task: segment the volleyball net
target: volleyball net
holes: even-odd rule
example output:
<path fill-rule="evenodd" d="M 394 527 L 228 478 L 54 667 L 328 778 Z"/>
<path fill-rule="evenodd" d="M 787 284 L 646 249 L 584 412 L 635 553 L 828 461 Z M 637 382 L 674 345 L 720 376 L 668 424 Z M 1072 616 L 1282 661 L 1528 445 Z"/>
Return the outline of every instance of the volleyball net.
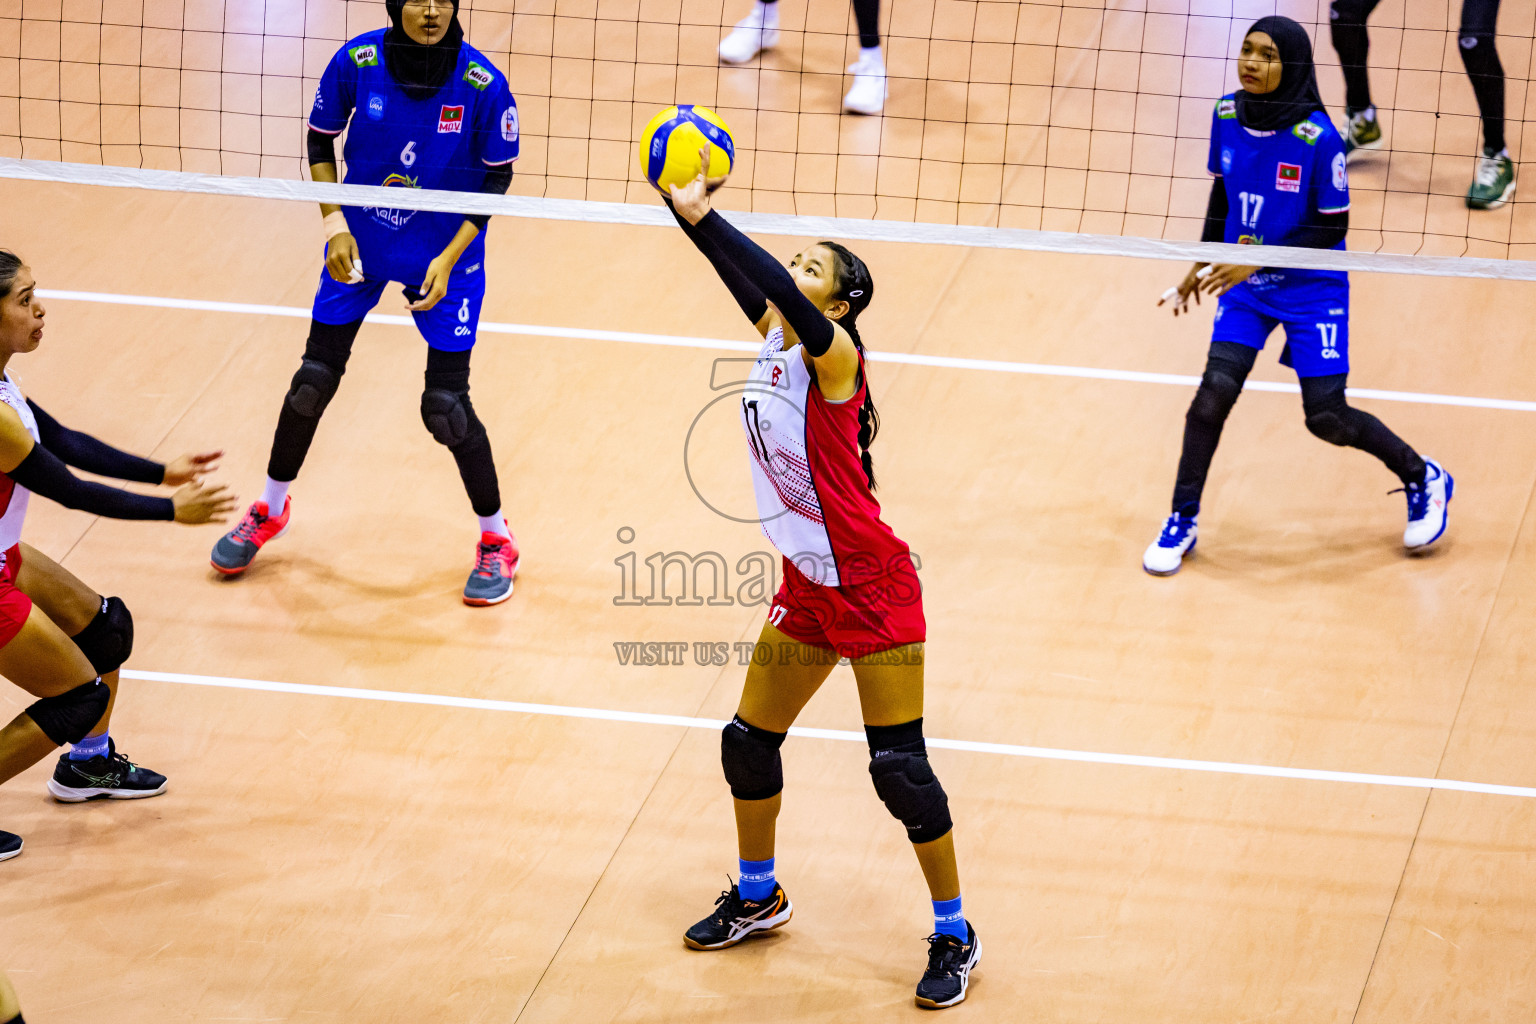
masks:
<path fill-rule="evenodd" d="M 469 41 L 506 72 L 520 109 L 522 148 L 511 193 L 493 212 L 560 217 L 591 204 L 633 204 L 635 223 L 657 214 L 654 192 L 638 173 L 635 142 L 649 117 L 673 102 L 710 105 L 732 126 L 738 163 L 720 206 L 761 215 L 760 226 L 806 217 L 869 223 L 858 235 L 973 244 L 988 236 L 1007 247 L 1051 248 L 1058 243 L 1016 244 L 1032 231 L 1081 237 L 1076 251 L 1194 254 L 1209 186 L 1205 165 L 1212 105 L 1235 82 L 1234 55 L 1251 20 L 1274 12 L 1295 17 L 1313 36 L 1325 101 L 1342 124 L 1342 79 L 1329 41 L 1326 0 L 1041 0 L 884 0 L 881 22 L 890 86 L 885 112 L 874 118 L 840 112 L 858 40 L 848 0 L 782 0 L 779 45 L 745 66 L 721 65 L 716 49 L 749 0 L 460 0 L 460 16 Z M 305 122 L 320 73 L 342 41 L 388 22 L 382 0 L 0 0 L 0 154 L 3 174 L 297 198 L 310 194 L 278 187 L 306 177 Z M 1388 146 L 1351 163 L 1351 267 L 1368 254 L 1399 254 L 1460 259 L 1470 275 L 1526 277 L 1524 267 L 1493 273 L 1483 264 L 1536 257 L 1536 219 L 1525 201 L 1491 211 L 1469 211 L 1464 201 L 1478 143 L 1478 110 L 1457 53 L 1455 5 L 1386 0 L 1371 18 L 1371 70 Z M 1532 44 L 1533 0 L 1504 0 L 1498 45 L 1506 72 L 1509 149 L 1518 157 Z M 478 201 L 393 191 L 379 206 L 472 209 Z M 1333 256 L 1300 254 L 1273 265 L 1325 265 Z M 582 219 L 623 219 L 606 208 Z"/>

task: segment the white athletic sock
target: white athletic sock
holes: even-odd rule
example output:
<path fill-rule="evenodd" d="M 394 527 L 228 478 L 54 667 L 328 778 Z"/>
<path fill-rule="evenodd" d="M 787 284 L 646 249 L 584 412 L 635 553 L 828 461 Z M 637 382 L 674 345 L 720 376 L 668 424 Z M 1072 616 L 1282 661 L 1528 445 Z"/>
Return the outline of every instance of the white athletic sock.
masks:
<path fill-rule="evenodd" d="M 860 52 L 860 61 L 871 63 L 877 67 L 882 75 L 885 70 L 882 47 L 878 46 L 866 48 L 861 47 Z"/>
<path fill-rule="evenodd" d="M 498 510 L 492 517 L 478 517 L 481 533 L 489 533 L 510 538 L 510 533 L 502 512 Z"/>
<path fill-rule="evenodd" d="M 281 515 L 291 481 L 283 482 L 267 477 L 264 489 L 260 500 L 266 503 L 269 510 L 269 515 L 276 516 Z"/>

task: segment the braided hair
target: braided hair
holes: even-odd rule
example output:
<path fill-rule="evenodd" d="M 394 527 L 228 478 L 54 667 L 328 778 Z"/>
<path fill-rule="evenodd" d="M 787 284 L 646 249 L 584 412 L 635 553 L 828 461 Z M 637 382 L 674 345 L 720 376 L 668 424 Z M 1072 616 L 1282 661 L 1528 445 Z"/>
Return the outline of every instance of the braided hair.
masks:
<path fill-rule="evenodd" d="M 873 283 L 867 264 L 841 244 L 824 240 L 820 244 L 834 254 L 837 290 L 832 298 L 848 302 L 849 310 L 836 323 L 840 324 L 848 334 L 861 355 L 866 352 L 856 324 L 859 315 L 872 301 Z M 877 487 L 870 448 L 878 433 L 880 422 L 866 378 L 865 397 L 859 412 L 860 428 L 858 438 L 861 461 L 871 492 Z"/>
<path fill-rule="evenodd" d="M 8 250 L 0 249 L 0 299 L 9 296 L 23 263 L 20 257 Z"/>

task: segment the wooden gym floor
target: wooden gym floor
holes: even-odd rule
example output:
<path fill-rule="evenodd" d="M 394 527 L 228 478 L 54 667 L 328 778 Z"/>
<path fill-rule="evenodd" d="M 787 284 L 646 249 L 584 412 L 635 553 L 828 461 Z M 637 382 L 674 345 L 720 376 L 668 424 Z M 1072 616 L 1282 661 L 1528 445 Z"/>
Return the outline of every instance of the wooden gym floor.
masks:
<path fill-rule="evenodd" d="M 742 353 L 552 336 L 483 334 L 473 392 L 496 448 L 507 510 L 526 556 L 514 598 L 491 610 L 459 603 L 476 530 L 452 464 L 417 420 L 423 345 L 409 326 L 369 325 L 295 490 L 294 526 L 236 582 L 218 580 L 206 564 L 216 529 L 98 520 L 37 501 L 26 539 L 135 611 L 134 671 L 200 676 L 187 682 L 126 680 L 113 731 L 125 753 L 171 776 L 169 794 L 147 802 L 61 806 L 44 793 L 45 763 L 0 790 L 0 826 L 26 836 L 26 854 L 1 866 L 0 958 L 33 1021 L 75 1021 L 884 1021 L 909 1018 L 931 920 L 915 858 L 871 790 L 860 743 L 792 736 L 778 863 L 798 913 L 782 934 L 716 955 L 685 951 L 679 939 L 735 871 L 731 813 L 713 729 L 235 688 L 241 679 L 722 720 L 732 712 L 743 668 L 619 664 L 615 643 L 750 641 L 764 616 L 757 605 L 619 605 L 623 560 L 663 552 L 718 553 L 730 564 L 769 547 L 756 529 L 709 512 L 693 489 L 733 514 L 751 507 L 730 402 L 709 409 L 713 361 Z M 874 449 L 886 517 L 920 556 L 930 630 L 926 727 L 932 738 L 1535 786 L 1536 412 L 1362 400 L 1458 479 L 1449 535 L 1428 557 L 1404 557 L 1396 482 L 1365 454 L 1325 446 L 1305 432 L 1296 395 L 1250 392 L 1236 408 L 1213 473 L 1198 555 L 1172 580 L 1145 576 L 1137 561 L 1165 512 L 1189 387 L 877 362 L 871 376 L 885 425 Z M 935 750 L 953 804 L 967 907 L 987 950 L 958 1019 L 1151 1022 L 1513 1020 L 1532 1004 L 1536 802 L 1528 798 Z M 223 446 L 223 479 L 255 498 L 278 406 L 304 342 L 301 318 L 52 299 L 44 348 L 12 363 L 25 390 L 67 423 L 156 456 Z M 1183 268 L 1158 262 L 859 243 L 878 283 L 863 335 L 879 351 L 1197 375 L 1209 330 L 1209 308 L 1178 322 L 1152 304 Z M 307 308 L 319 267 L 312 206 L 11 182 L 5 236 L 48 289 Z M 679 232 L 501 219 L 491 231 L 486 321 L 751 341 L 728 297 Z M 1514 284 L 1356 275 L 1353 382 L 1374 389 L 1528 400 L 1536 358 L 1519 327 L 1536 316 L 1536 291 Z M 806 710 L 802 726 L 858 731 L 858 708 L 844 667 Z M 1255 376 L 1286 382 L 1272 345 Z M 0 716 L 17 713 L 26 697 L 0 686 Z M 768 239 L 786 257 L 804 240 Z"/>

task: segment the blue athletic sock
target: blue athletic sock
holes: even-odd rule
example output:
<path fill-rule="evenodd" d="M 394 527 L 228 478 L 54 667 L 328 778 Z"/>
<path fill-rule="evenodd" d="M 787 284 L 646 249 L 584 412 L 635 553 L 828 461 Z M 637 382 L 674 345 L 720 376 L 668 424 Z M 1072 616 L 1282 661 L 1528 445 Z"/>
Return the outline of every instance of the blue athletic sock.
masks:
<path fill-rule="evenodd" d="M 743 899 L 759 902 L 766 900 L 775 889 L 775 858 L 759 861 L 739 860 L 738 892 Z"/>
<path fill-rule="evenodd" d="M 74 745 L 68 754 L 68 759 L 73 761 L 86 760 L 97 757 L 107 757 L 109 750 L 109 732 L 103 732 L 100 736 L 89 737 Z"/>
<path fill-rule="evenodd" d="M 954 935 L 963 941 L 967 938 L 967 925 L 962 909 L 962 898 L 958 896 L 950 900 L 932 901 L 936 933 Z"/>

